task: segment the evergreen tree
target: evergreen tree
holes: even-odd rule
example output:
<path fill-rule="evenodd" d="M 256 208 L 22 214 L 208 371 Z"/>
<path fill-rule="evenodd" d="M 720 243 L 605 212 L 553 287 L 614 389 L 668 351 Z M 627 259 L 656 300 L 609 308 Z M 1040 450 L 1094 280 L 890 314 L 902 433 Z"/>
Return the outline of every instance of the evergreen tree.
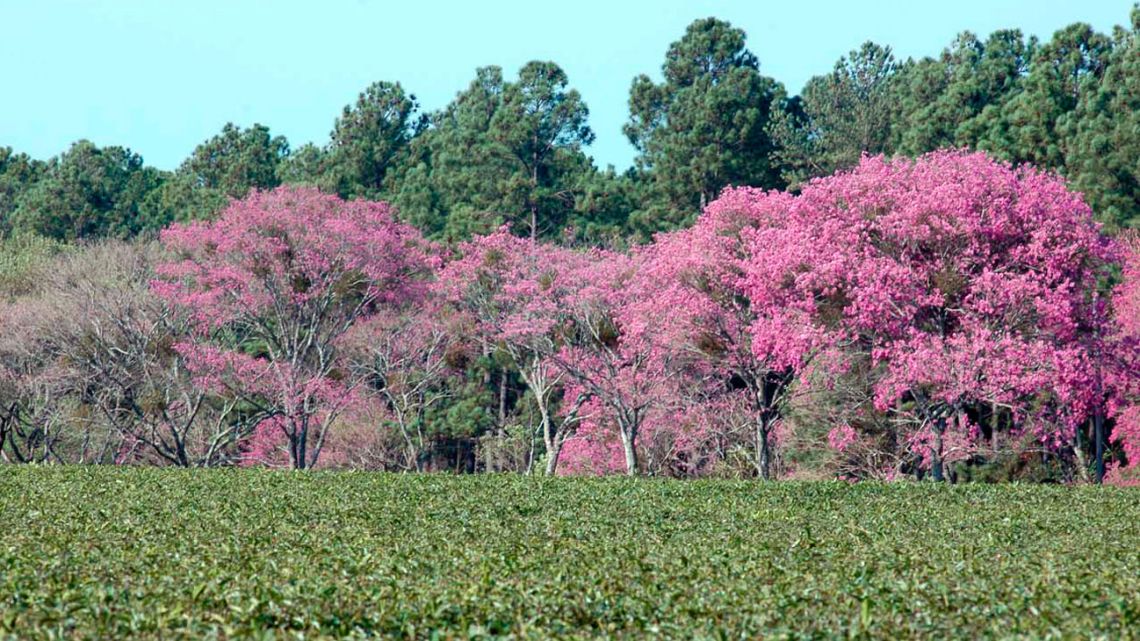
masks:
<path fill-rule="evenodd" d="M 745 46 L 745 32 L 720 19 L 708 18 L 692 22 L 684 36 L 669 47 L 663 67 L 664 83 L 655 83 L 646 75 L 638 76 L 632 83 L 630 98 L 630 120 L 623 130 L 640 153 L 636 165 L 652 179 L 652 200 L 638 216 L 643 223 L 661 230 L 691 222 L 699 210 L 728 184 L 778 187 L 781 183 L 778 169 L 772 166 L 769 158 L 773 145 L 766 130 L 774 106 L 781 102 L 785 93 L 780 83 L 760 74 L 758 60 Z"/>
<path fill-rule="evenodd" d="M 375 82 L 360 94 L 355 104 L 344 107 L 342 114 L 336 121 L 331 135 L 330 156 L 328 169 L 334 190 L 343 197 L 360 196 L 372 198 L 379 197 L 385 190 L 389 172 L 407 150 L 408 144 L 427 124 L 426 116 L 418 113 L 419 106 L 414 95 L 407 94 L 399 83 Z"/>
<path fill-rule="evenodd" d="M 312 143 L 307 143 L 294 150 L 277 165 L 277 180 L 283 184 L 304 185 L 318 187 L 325 191 L 334 191 L 333 181 L 326 179 L 326 175 L 330 170 L 330 154 L 324 149 Z"/>
<path fill-rule="evenodd" d="M 516 173 L 526 182 L 525 197 L 530 239 L 538 237 L 540 208 L 547 214 L 568 211 L 566 204 L 574 202 L 572 196 L 562 190 L 555 180 L 559 172 L 560 155 L 580 155 L 580 148 L 593 143 L 594 135 L 587 123 L 588 109 L 575 89 L 567 89 L 568 80 L 564 71 L 552 62 L 531 61 L 520 70 L 518 82 L 506 84 L 501 103 L 490 123 L 490 137 L 518 166 Z M 546 228 L 561 227 L 564 220 L 546 215 Z"/>
<path fill-rule="evenodd" d="M 1077 23 L 1058 31 L 1051 41 L 1042 45 L 1034 52 L 1028 74 L 1022 83 L 1022 90 L 1011 94 L 999 108 L 987 110 L 978 146 L 1006 160 L 1017 163 L 1031 163 L 1039 167 L 1056 170 L 1063 169 L 1065 154 L 1065 138 L 1062 132 L 1064 121 L 1080 102 L 1084 93 L 1092 91 L 1104 73 L 1112 47 L 1111 39 L 1095 31 L 1087 24 Z"/>
<path fill-rule="evenodd" d="M 12 218 L 12 229 L 21 232 L 31 232 L 61 240 L 74 240 L 105 236 L 128 237 L 152 226 L 145 216 L 143 204 L 149 193 L 161 186 L 163 175 L 158 170 L 144 166 L 142 157 L 125 148 L 115 146 L 100 148 L 90 141 L 80 140 L 67 151 L 49 162 L 42 178 L 19 196 Z"/>
<path fill-rule="evenodd" d="M 521 211 L 525 208 L 521 200 L 514 200 L 505 185 L 511 173 L 504 155 L 489 152 L 489 133 L 492 119 L 502 100 L 504 83 L 500 67 L 490 66 L 478 69 L 474 80 L 444 109 L 430 116 L 430 127 L 410 144 L 408 158 L 400 169 L 393 197 L 403 218 L 433 238 L 462 239 L 478 233 L 487 233 L 504 223 L 503 211 Z"/>
<path fill-rule="evenodd" d="M 257 123 L 245 129 L 228 122 L 218 134 L 198 145 L 187 159 L 163 183 L 161 187 L 148 196 L 143 206 L 148 227 L 158 229 L 172 222 L 211 218 L 231 200 L 243 198 L 252 189 L 269 190 L 279 185 L 278 168 L 289 157 L 288 141 L 282 136 L 272 136 L 268 127 Z"/>
<path fill-rule="evenodd" d="M 524 66 L 516 82 L 505 82 L 500 67 L 479 68 L 474 81 L 446 108 L 432 116 L 430 127 L 413 141 L 395 184 L 394 197 L 403 218 L 433 237 L 456 240 L 487 233 L 506 223 L 519 235 L 556 237 L 575 213 L 581 175 L 594 171 L 581 149 L 592 142 L 593 134 L 586 123 L 588 111 L 577 91 L 570 89 L 564 72 L 552 62 L 531 62 Z"/>
<path fill-rule="evenodd" d="M 289 144 L 283 136 L 271 136 L 269 128 L 260 124 L 244 129 L 227 122 L 219 134 L 197 146 L 188 159 L 182 164 L 177 173 L 188 178 L 193 187 L 216 190 L 231 198 L 242 198 L 252 189 L 271 189 L 281 184 L 277 174 L 278 165 L 289 155 Z"/>
<path fill-rule="evenodd" d="M 594 170 L 592 165 L 586 163 L 575 173 L 578 177 L 573 189 L 577 196 L 572 214 L 561 240 L 566 244 L 618 248 L 626 245 L 626 238 L 631 231 L 630 215 L 638 206 L 641 199 L 629 174 L 618 174 L 612 166 L 600 171 Z"/>
<path fill-rule="evenodd" d="M 1140 226 L 1140 108 L 1140 7 L 1133 7 L 1131 29 L 1118 28 L 1113 39 L 1113 50 L 1101 82 L 1082 91 L 1077 106 L 1061 127 L 1061 133 L 1068 142 L 1065 157 L 1065 172 L 1071 177 L 1073 187 L 1083 192 L 1101 221 L 1113 228 Z"/>
<path fill-rule="evenodd" d="M 0 236 L 10 231 L 11 221 L 11 216 L 16 209 L 19 198 L 44 174 L 45 166 L 43 162 L 32 159 L 26 153 L 16 153 L 9 147 L 0 147 Z"/>
<path fill-rule="evenodd" d="M 975 146 L 984 132 L 983 112 L 999 109 L 1006 99 L 1019 90 L 1035 45 L 1035 41 L 1026 42 L 1019 30 L 999 30 L 990 35 L 984 42 L 970 32 L 962 32 L 938 59 L 928 58 L 905 66 L 900 74 L 897 92 L 900 114 L 895 128 L 894 147 L 901 153 L 914 156 L 941 148 Z"/>
<path fill-rule="evenodd" d="M 895 105 L 893 85 L 899 66 L 889 49 L 867 41 L 858 49 L 838 61 L 831 75 L 814 77 L 807 83 L 801 96 L 794 99 L 786 110 L 776 116 L 768 129 L 779 146 L 773 153 L 773 162 L 781 168 L 782 178 L 794 187 L 813 177 L 828 175 L 838 170 L 853 167 L 864 153 L 877 154 L 890 152 L 891 128 Z"/>

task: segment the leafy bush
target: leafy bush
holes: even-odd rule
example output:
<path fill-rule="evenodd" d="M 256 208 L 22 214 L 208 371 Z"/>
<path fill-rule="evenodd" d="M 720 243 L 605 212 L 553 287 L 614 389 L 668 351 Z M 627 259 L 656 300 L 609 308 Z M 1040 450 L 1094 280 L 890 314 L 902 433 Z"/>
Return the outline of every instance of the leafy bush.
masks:
<path fill-rule="evenodd" d="M 907 484 L 781 483 L 462 476 L 240 470 L 190 471 L 172 469 L 8 466 L 0 469 L 0 635 L 10 638 L 128 638 L 342 637 L 479 638 L 500 637 L 835 638 L 1126 637 L 1140 626 L 1136 571 L 1140 564 L 1140 493 L 1121 488 Z"/>

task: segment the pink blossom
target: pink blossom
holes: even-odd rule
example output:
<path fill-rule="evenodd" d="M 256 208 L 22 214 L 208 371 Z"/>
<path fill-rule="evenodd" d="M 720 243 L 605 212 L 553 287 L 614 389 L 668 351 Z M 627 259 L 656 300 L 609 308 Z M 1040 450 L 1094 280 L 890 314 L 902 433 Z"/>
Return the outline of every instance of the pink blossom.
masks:
<path fill-rule="evenodd" d="M 858 436 L 854 428 L 849 423 L 843 423 L 830 430 L 827 436 L 829 446 L 838 452 L 843 452 L 854 443 L 858 440 Z"/>
<path fill-rule="evenodd" d="M 309 467 L 315 463 L 333 420 L 356 399 L 356 382 L 347 378 L 336 348 L 340 339 L 356 322 L 383 307 L 415 304 L 427 293 L 429 272 L 438 264 L 429 247 L 414 229 L 395 221 L 387 204 L 356 200 L 348 202 L 313 189 L 282 187 L 232 202 L 215 220 L 171 226 L 160 238 L 181 259 L 161 266 L 152 290 L 172 304 L 188 311 L 197 329 L 193 339 L 177 346 L 201 385 L 242 398 L 262 417 L 250 452 L 271 459 L 265 445 L 274 431 L 286 437 L 292 466 Z"/>

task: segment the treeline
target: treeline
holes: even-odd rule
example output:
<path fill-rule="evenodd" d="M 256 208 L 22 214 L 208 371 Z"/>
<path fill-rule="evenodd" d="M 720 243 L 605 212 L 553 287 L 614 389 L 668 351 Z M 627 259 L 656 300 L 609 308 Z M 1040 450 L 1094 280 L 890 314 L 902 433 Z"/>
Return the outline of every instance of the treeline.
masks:
<path fill-rule="evenodd" d="M 1105 236 L 1087 204 L 1055 175 L 996 162 L 984 154 L 949 150 L 911 160 L 865 157 L 855 169 L 805 184 L 800 193 L 728 188 L 689 226 L 627 250 L 572 248 L 511 233 L 510 225 L 455 246 L 432 242 L 381 201 L 339 198 L 310 187 L 283 186 L 233 201 L 213 220 L 171 225 L 156 242 L 103 241 L 72 250 L 52 241 L 26 239 L 4 271 L 11 296 L 0 305 L 0 458 L 17 463 L 83 463 L 473 471 L 872 479 L 905 478 L 1135 482 L 1140 457 L 1140 241 Z"/>
<path fill-rule="evenodd" d="M 1139 11 L 1133 9 L 1130 26 L 1101 34 L 1085 24 L 1072 24 L 1042 42 L 1011 28 L 980 37 L 966 31 L 936 57 L 898 61 L 887 46 L 868 42 L 807 83 L 801 95 L 792 97 L 778 80 L 765 76 L 742 31 L 714 18 L 695 21 L 667 50 L 661 83 L 642 75 L 632 81 L 626 134 L 638 151 L 635 166 L 624 173 L 596 167 L 585 150 L 594 138 L 585 101 L 554 62 L 529 62 L 509 81 L 499 67 L 480 67 L 470 85 L 442 110 L 425 114 L 412 93 L 396 81 L 371 84 L 336 118 L 327 144 L 295 147 L 263 125 L 226 125 L 171 173 L 147 166 L 135 151 L 82 141 L 45 162 L 0 148 L 0 233 L 30 232 L 64 241 L 154 233 L 172 222 L 208 218 L 233 198 L 283 184 L 309 185 L 345 198 L 381 199 L 393 203 L 404 220 L 435 240 L 458 241 L 508 225 L 518 234 L 567 243 L 615 246 L 648 240 L 653 233 L 685 226 L 728 184 L 796 190 L 807 180 L 853 166 L 863 153 L 912 156 L 947 147 L 980 149 L 1013 164 L 1027 163 L 1065 175 L 1110 230 L 1135 226 L 1140 219 L 1140 98 Z"/>

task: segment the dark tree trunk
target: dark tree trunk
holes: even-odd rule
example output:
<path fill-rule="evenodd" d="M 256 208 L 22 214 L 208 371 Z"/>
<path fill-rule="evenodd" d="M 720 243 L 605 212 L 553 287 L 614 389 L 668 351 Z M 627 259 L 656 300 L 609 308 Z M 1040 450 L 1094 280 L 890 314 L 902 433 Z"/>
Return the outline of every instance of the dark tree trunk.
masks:
<path fill-rule="evenodd" d="M 530 198 L 530 239 L 533 243 L 537 238 L 537 205 L 538 167 L 538 155 L 536 151 L 532 156 L 532 186 Z"/>
<path fill-rule="evenodd" d="M 761 479 L 769 481 L 772 477 L 772 464 L 773 456 L 771 440 L 771 431 L 779 416 L 777 407 L 780 394 L 790 380 L 790 374 L 785 372 L 769 372 L 755 384 L 754 388 L 756 405 L 758 412 L 758 418 L 756 426 L 756 468 Z"/>
<path fill-rule="evenodd" d="M 1105 443 L 1104 422 L 1103 417 L 1099 411 L 1094 416 L 1095 461 L 1096 475 L 1096 482 L 1102 485 L 1105 475 Z"/>
<path fill-rule="evenodd" d="M 498 419 L 500 434 L 502 437 L 505 433 L 508 384 L 508 373 L 505 368 L 501 373 L 500 378 L 498 406 Z"/>
<path fill-rule="evenodd" d="M 935 482 L 944 482 L 943 463 L 942 459 L 944 442 L 943 438 L 946 427 L 945 419 L 937 419 L 933 427 L 934 437 L 934 444 L 932 448 L 931 459 L 932 475 Z"/>
<path fill-rule="evenodd" d="M 991 410 L 991 446 L 994 457 L 996 458 L 999 453 L 1000 448 L 999 439 L 999 409 L 996 403 L 993 403 Z"/>
<path fill-rule="evenodd" d="M 294 469 L 305 469 L 307 466 L 306 458 L 307 454 L 306 450 L 307 432 L 305 428 L 301 428 L 296 434 L 294 450 Z"/>

